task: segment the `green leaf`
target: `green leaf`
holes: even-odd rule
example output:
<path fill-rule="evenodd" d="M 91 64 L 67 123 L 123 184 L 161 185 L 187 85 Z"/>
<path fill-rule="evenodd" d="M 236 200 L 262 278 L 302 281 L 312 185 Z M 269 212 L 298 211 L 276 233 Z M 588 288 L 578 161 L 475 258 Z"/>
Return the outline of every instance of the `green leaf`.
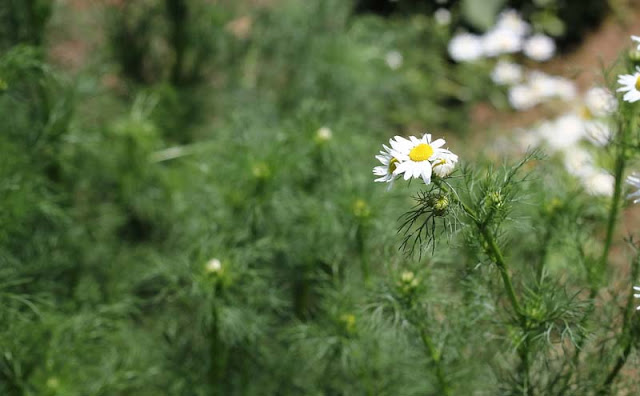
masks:
<path fill-rule="evenodd" d="M 496 16 L 503 6 L 506 0 L 463 0 L 461 4 L 461 12 L 464 19 L 473 26 L 482 30 L 488 30 L 495 22 Z"/>

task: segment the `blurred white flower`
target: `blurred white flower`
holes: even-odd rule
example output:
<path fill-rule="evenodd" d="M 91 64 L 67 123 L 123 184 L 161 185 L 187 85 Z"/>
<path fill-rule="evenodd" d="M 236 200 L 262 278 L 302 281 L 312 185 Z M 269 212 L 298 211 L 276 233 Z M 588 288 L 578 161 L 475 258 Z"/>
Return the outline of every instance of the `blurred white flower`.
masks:
<path fill-rule="evenodd" d="M 640 43 L 640 36 L 636 36 L 632 35 L 631 36 L 632 41 L 634 41 Z M 638 44 L 637 49 L 639 52 L 640 50 L 640 44 Z"/>
<path fill-rule="evenodd" d="M 626 92 L 622 99 L 628 102 L 633 103 L 640 100 L 640 68 L 636 66 L 636 73 L 629 75 L 622 75 L 618 76 L 618 84 L 622 85 L 622 87 L 618 88 L 616 92 Z"/>
<path fill-rule="evenodd" d="M 517 142 L 519 147 L 522 151 L 526 151 L 532 149 L 530 148 L 537 147 L 540 143 L 540 137 L 536 130 L 530 129 L 519 128 L 516 132 Z"/>
<path fill-rule="evenodd" d="M 419 139 L 413 136 L 408 139 L 397 136 L 389 142 L 392 146 L 391 155 L 398 159 L 399 163 L 393 173 L 394 176 L 404 173 L 404 179 L 407 180 L 411 178 L 421 178 L 426 184 L 430 184 L 433 168 L 431 161 L 436 161 L 443 158 L 448 155 L 454 156 L 449 150 L 441 148 L 446 143 L 444 139 L 438 139 L 432 142 L 430 134 L 425 134 Z"/>
<path fill-rule="evenodd" d="M 439 25 L 449 25 L 451 21 L 451 14 L 449 10 L 445 8 L 440 8 L 435 11 L 434 16 L 435 22 Z"/>
<path fill-rule="evenodd" d="M 482 37 L 483 52 L 487 57 L 492 57 L 504 54 L 509 54 L 519 52 L 522 48 L 522 37 L 518 34 L 511 30 L 506 28 L 494 28 L 485 33 Z"/>
<path fill-rule="evenodd" d="M 453 171 L 458 160 L 458 156 L 447 150 L 440 153 L 434 156 L 433 163 L 433 173 L 442 178 L 449 176 Z"/>
<path fill-rule="evenodd" d="M 589 152 L 579 147 L 574 147 L 563 152 L 564 157 L 563 160 L 565 168 L 568 173 L 578 177 L 586 175 L 590 173 L 593 166 L 593 157 Z"/>
<path fill-rule="evenodd" d="M 613 195 L 615 182 L 615 178 L 610 174 L 603 170 L 593 168 L 592 172 L 587 173 L 581 177 L 582 184 L 587 192 L 592 195 L 603 196 L 609 197 Z"/>
<path fill-rule="evenodd" d="M 584 99 L 584 103 L 589 112 L 596 117 L 604 117 L 610 115 L 617 110 L 617 101 L 614 95 L 608 90 L 602 87 L 591 87 L 585 94 Z"/>
<path fill-rule="evenodd" d="M 448 50 L 449 54 L 454 61 L 463 62 L 473 61 L 481 58 L 483 54 L 482 49 L 482 41 L 479 36 L 468 33 L 459 33 L 452 38 L 448 45 Z"/>
<path fill-rule="evenodd" d="M 608 123 L 602 120 L 588 120 L 584 122 L 585 130 L 585 135 L 588 140 L 596 146 L 603 147 L 610 143 L 612 139 L 613 133 L 612 126 Z"/>
<path fill-rule="evenodd" d="M 213 258 L 206 263 L 205 268 L 208 273 L 219 273 L 222 269 L 222 264 L 220 260 L 216 258 Z"/>
<path fill-rule="evenodd" d="M 507 29 L 511 31 L 515 34 L 520 36 L 524 36 L 529 32 L 530 28 L 529 24 L 524 21 L 516 10 L 508 9 L 501 12 L 498 17 L 495 27 L 499 29 Z"/>
<path fill-rule="evenodd" d="M 640 177 L 634 173 L 634 174 L 627 177 L 626 182 L 637 189 L 636 191 L 628 195 L 627 194 L 627 199 L 633 199 L 633 203 L 635 204 L 639 202 L 640 202 Z"/>
<path fill-rule="evenodd" d="M 398 69 L 402 66 L 403 62 L 403 55 L 398 51 L 393 50 L 388 52 L 385 57 L 385 61 L 389 68 L 393 70 L 397 70 Z"/>
<path fill-rule="evenodd" d="M 517 83 L 521 81 L 523 74 L 522 67 L 516 63 L 500 60 L 496 64 L 491 74 L 491 78 L 493 82 L 499 85 L 512 85 Z"/>
<path fill-rule="evenodd" d="M 375 176 L 380 176 L 374 182 L 385 182 L 389 183 L 388 190 L 392 187 L 394 180 L 400 176 L 393 174 L 399 162 L 391 153 L 391 149 L 387 146 L 383 144 L 383 150 L 380 151 L 380 154 L 375 156 L 381 163 L 382 165 L 374 167 L 373 172 Z"/>
<path fill-rule="evenodd" d="M 577 89 L 573 81 L 562 77 L 553 77 L 554 88 L 555 92 L 555 96 L 561 99 L 568 101 L 574 99 L 577 95 Z"/>
<path fill-rule="evenodd" d="M 316 131 L 316 133 L 315 138 L 316 142 L 321 143 L 328 141 L 332 139 L 332 131 L 329 127 L 324 126 L 320 128 Z"/>
<path fill-rule="evenodd" d="M 549 37 L 545 35 L 541 34 L 536 34 L 531 37 L 525 42 L 523 50 L 524 54 L 528 57 L 534 60 L 539 61 L 545 61 L 550 59 L 554 55 L 556 47 L 554 41 Z"/>
<path fill-rule="evenodd" d="M 508 100 L 510 104 L 514 109 L 519 110 L 526 110 L 535 106 L 538 102 L 538 97 L 534 91 L 529 85 L 524 84 L 520 84 L 511 87 L 508 92 Z"/>
<path fill-rule="evenodd" d="M 550 149 L 555 150 L 564 150 L 574 146 L 584 137 L 585 133 L 584 123 L 578 115 L 574 113 L 569 113 L 560 117 L 553 121 L 544 123 L 539 132 L 543 139 Z"/>

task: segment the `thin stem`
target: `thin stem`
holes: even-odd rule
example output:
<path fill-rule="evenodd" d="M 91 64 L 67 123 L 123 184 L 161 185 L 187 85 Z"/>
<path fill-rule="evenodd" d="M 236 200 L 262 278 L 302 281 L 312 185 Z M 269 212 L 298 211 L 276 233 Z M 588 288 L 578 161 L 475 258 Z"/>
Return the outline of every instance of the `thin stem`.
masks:
<path fill-rule="evenodd" d="M 426 330 L 423 327 L 420 331 L 421 338 L 423 343 L 430 355 L 436 367 L 436 376 L 437 376 L 441 391 L 443 395 L 451 395 L 451 390 L 445 378 L 441 363 L 441 355 L 434 345 L 431 339 Z"/>

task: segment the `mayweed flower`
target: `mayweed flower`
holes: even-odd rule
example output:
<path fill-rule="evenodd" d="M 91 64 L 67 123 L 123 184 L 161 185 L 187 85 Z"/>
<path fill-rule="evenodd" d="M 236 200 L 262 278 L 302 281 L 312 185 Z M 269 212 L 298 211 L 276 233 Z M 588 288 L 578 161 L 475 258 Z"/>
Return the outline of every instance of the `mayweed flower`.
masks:
<path fill-rule="evenodd" d="M 631 40 L 636 42 L 640 43 L 640 36 L 637 36 L 631 35 Z M 639 52 L 640 50 L 640 44 L 638 44 L 637 49 Z"/>
<path fill-rule="evenodd" d="M 213 258 L 206 263 L 205 268 L 206 272 L 213 274 L 216 274 L 221 272 L 222 268 L 222 264 L 220 260 L 216 258 Z"/>
<path fill-rule="evenodd" d="M 404 179 L 407 180 L 411 178 L 421 178 L 426 184 L 430 184 L 434 164 L 439 163 L 443 159 L 447 160 L 453 163 L 457 162 L 457 156 L 446 149 L 441 148 L 446 143 L 444 139 L 438 139 L 432 142 L 430 134 L 425 134 L 419 139 L 413 136 L 408 139 L 397 136 L 391 142 L 393 156 L 398 159 L 399 163 L 393 173 L 399 175 L 404 173 Z"/>
<path fill-rule="evenodd" d="M 332 133 L 331 129 L 325 126 L 323 126 L 316 131 L 315 138 L 314 138 L 317 143 L 323 143 L 328 141 L 332 139 Z"/>
<path fill-rule="evenodd" d="M 529 32 L 530 28 L 529 24 L 524 21 L 516 10 L 508 9 L 501 12 L 498 17 L 496 24 L 496 29 L 506 29 L 511 31 L 515 34 L 520 36 L 524 36 Z"/>
<path fill-rule="evenodd" d="M 611 126 L 607 122 L 600 120 L 589 120 L 584 122 L 585 132 L 586 132 L 585 137 L 592 143 L 597 146 L 603 147 L 610 143 L 612 139 L 613 135 L 613 130 Z"/>
<path fill-rule="evenodd" d="M 633 202 L 635 204 L 639 202 L 640 202 L 640 178 L 638 175 L 634 174 L 627 177 L 626 182 L 632 186 L 633 187 L 639 189 L 634 192 L 628 195 L 627 194 L 627 199 L 634 199 Z"/>
<path fill-rule="evenodd" d="M 399 162 L 397 158 L 392 155 L 391 150 L 387 145 L 383 145 L 384 150 L 381 150 L 379 155 L 376 155 L 376 159 L 378 159 L 382 164 L 382 165 L 374 167 L 373 171 L 374 175 L 379 176 L 379 178 L 375 179 L 375 182 L 385 182 L 389 183 L 388 190 L 392 187 L 394 180 L 400 176 L 394 173 Z"/>
<path fill-rule="evenodd" d="M 585 131 L 584 124 L 581 118 L 576 114 L 572 113 L 568 113 L 551 122 L 544 123 L 539 131 L 549 148 L 553 150 L 563 150 L 574 146 L 584 137 Z"/>
<path fill-rule="evenodd" d="M 585 175 L 581 176 L 581 181 L 586 191 L 592 195 L 611 197 L 614 194 L 615 180 L 614 176 L 601 169 L 593 168 L 592 167 L 591 172 L 587 172 Z"/>
<path fill-rule="evenodd" d="M 507 54 L 519 52 L 522 48 L 522 37 L 518 34 L 511 30 L 506 28 L 494 28 L 486 33 L 482 38 L 483 51 L 486 56 L 492 57 L 504 54 Z"/>
<path fill-rule="evenodd" d="M 519 110 L 526 110 L 531 108 L 538 104 L 538 97 L 533 89 L 528 85 L 524 84 L 520 84 L 514 86 L 509 89 L 508 96 L 508 100 L 510 104 L 514 109 Z"/>
<path fill-rule="evenodd" d="M 420 139 L 412 136 L 408 139 L 398 136 L 389 141 L 391 148 L 385 145 L 376 158 L 383 164 L 372 169 L 375 176 L 381 176 L 374 181 L 391 183 L 403 173 L 405 181 L 411 178 L 420 178 L 427 184 L 431 183 L 432 173 L 439 177 L 445 177 L 451 174 L 459 157 L 447 149 L 441 148 L 446 143 L 444 139 L 431 140 L 431 134 L 425 134 Z"/>
<path fill-rule="evenodd" d="M 482 46 L 482 41 L 480 37 L 469 33 L 459 33 L 451 39 L 448 45 L 448 50 L 449 54 L 454 61 L 461 62 L 465 62 L 477 60 L 483 55 Z"/>
<path fill-rule="evenodd" d="M 618 84 L 622 85 L 622 87 L 618 88 L 616 92 L 625 92 L 623 99 L 628 102 L 633 103 L 640 100 L 640 68 L 636 66 L 636 71 L 634 74 L 622 75 L 618 76 Z"/>
<path fill-rule="evenodd" d="M 515 63 L 502 60 L 499 60 L 495 66 L 491 74 L 491 78 L 493 82 L 499 85 L 512 85 L 517 83 L 521 81 L 523 73 L 521 66 Z"/>
<path fill-rule="evenodd" d="M 442 26 L 445 25 L 449 25 L 451 21 L 451 13 L 448 9 L 444 8 L 438 8 L 434 13 L 434 18 L 437 24 Z"/>
<path fill-rule="evenodd" d="M 394 50 L 388 52 L 385 57 L 385 61 L 389 68 L 393 70 L 397 70 L 398 69 L 402 66 L 403 62 L 403 55 L 398 51 Z"/>
<path fill-rule="evenodd" d="M 586 108 L 593 117 L 605 117 L 611 114 L 617 110 L 617 101 L 614 95 L 612 95 L 610 91 L 601 87 L 592 87 L 585 93 L 584 102 Z"/>
<path fill-rule="evenodd" d="M 554 55 L 556 47 L 554 41 L 549 37 L 545 35 L 541 34 L 536 34 L 529 38 L 525 43 L 523 49 L 524 54 L 528 57 L 534 60 L 539 61 L 545 61 L 550 59 Z"/>

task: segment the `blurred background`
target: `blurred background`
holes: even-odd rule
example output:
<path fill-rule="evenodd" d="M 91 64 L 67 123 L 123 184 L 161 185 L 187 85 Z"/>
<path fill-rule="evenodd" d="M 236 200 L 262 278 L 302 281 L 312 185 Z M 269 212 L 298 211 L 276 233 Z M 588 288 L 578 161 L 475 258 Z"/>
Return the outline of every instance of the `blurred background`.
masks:
<path fill-rule="evenodd" d="M 188 0 L 3 0 L 0 6 L 0 334 L 0 395 L 438 395 L 434 373 L 406 323 L 390 318 L 383 302 L 398 288 L 414 288 L 413 276 L 435 279 L 427 301 L 447 301 L 448 290 L 457 288 L 474 261 L 463 253 L 410 256 L 399 250 L 398 217 L 414 204 L 410 193 L 420 190 L 419 182 L 389 191 L 373 181 L 374 157 L 390 137 L 432 133 L 465 161 L 499 162 L 538 145 L 548 152 L 565 189 L 582 189 L 596 201 L 612 195 L 612 179 L 598 151 L 612 134 L 607 118 L 615 109 L 612 68 L 621 53 L 640 61 L 628 36 L 640 33 L 640 4 L 630 0 Z M 453 315 L 445 310 L 435 312 L 433 321 L 456 329 L 460 344 L 475 345 L 472 360 L 456 354 L 449 364 L 458 394 L 494 394 L 499 380 L 488 365 L 500 344 L 475 332 L 466 312 L 480 309 L 471 303 Z M 574 170 L 586 162 L 596 164 L 587 173 Z"/>

